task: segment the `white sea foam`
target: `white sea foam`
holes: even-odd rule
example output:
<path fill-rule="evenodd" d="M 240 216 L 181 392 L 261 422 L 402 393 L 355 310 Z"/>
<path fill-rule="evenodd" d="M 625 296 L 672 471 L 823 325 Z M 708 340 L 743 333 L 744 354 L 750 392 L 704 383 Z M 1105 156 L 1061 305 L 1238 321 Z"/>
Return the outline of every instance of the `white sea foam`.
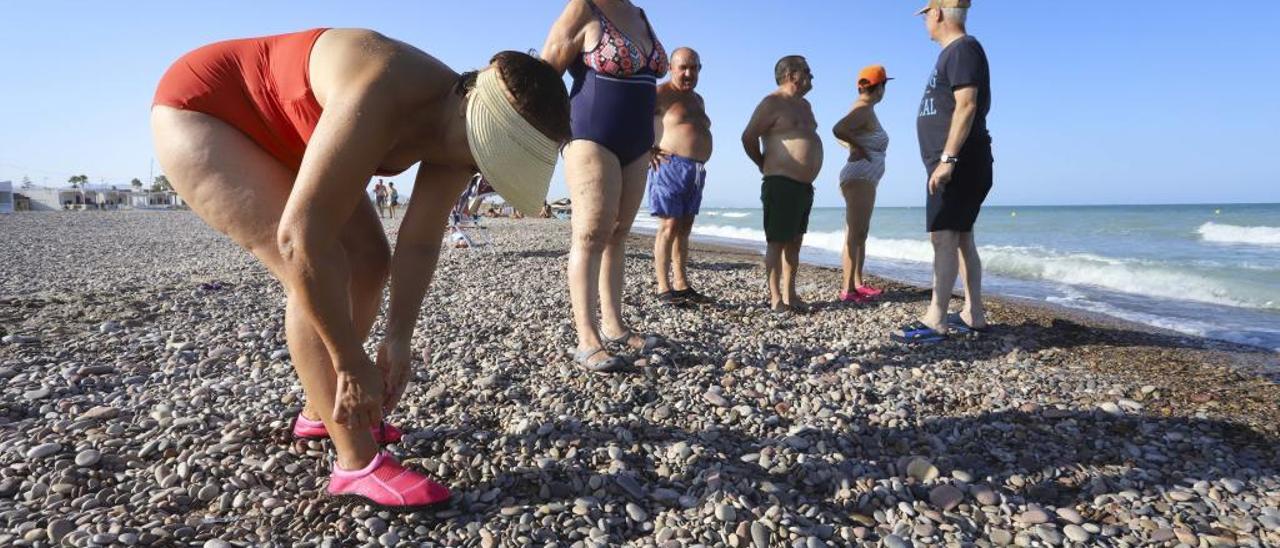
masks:
<path fill-rule="evenodd" d="M 1196 230 L 1204 242 L 1274 246 L 1280 245 L 1280 227 L 1260 226 L 1241 226 L 1206 222 Z"/>
<path fill-rule="evenodd" d="M 985 270 L 990 273 L 1017 279 L 1055 282 L 1069 285 L 1090 286 L 1136 295 L 1241 307 L 1280 310 L 1280 296 L 1270 287 L 1232 285 L 1225 281 L 1149 261 L 1119 259 L 1083 253 L 1066 253 L 1040 248 L 1009 246 L 980 246 L 980 252 Z M 911 239 L 892 239 L 869 237 L 867 243 L 867 255 L 876 258 L 929 264 L 933 258 L 932 246 L 928 241 Z M 705 224 L 694 226 L 693 233 L 760 244 L 765 242 L 765 233 L 759 229 Z M 810 232 L 805 238 L 806 248 L 837 254 L 843 250 L 844 235 L 842 231 Z"/>

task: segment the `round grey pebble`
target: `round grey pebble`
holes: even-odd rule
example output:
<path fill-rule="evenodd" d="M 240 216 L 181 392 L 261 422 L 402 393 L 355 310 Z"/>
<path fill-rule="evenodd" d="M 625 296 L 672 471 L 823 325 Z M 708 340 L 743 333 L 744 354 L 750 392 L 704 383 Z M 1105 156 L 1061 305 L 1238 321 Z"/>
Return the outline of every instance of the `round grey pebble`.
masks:
<path fill-rule="evenodd" d="M 1090 538 L 1090 534 L 1081 527 L 1074 524 L 1070 524 L 1064 527 L 1063 531 L 1067 538 L 1074 542 L 1081 543 L 1087 542 Z"/>
<path fill-rule="evenodd" d="M 228 542 L 224 540 L 220 539 L 211 539 L 206 541 L 203 545 L 204 548 L 232 548 L 232 545 Z"/>
<path fill-rule="evenodd" d="M 379 543 L 383 546 L 389 547 L 396 546 L 400 540 L 399 535 L 394 531 L 389 531 L 379 536 Z"/>
<path fill-rule="evenodd" d="M 26 456 L 29 459 L 41 459 L 59 452 L 62 448 L 61 444 L 54 442 L 47 442 L 33 447 L 27 451 Z"/>
<path fill-rule="evenodd" d="M 95 449 L 87 449 L 76 454 L 75 461 L 76 465 L 80 467 L 88 467 L 97 464 L 101 458 L 101 452 Z"/>
<path fill-rule="evenodd" d="M 883 539 L 883 545 L 888 548 L 908 548 L 909 545 L 899 536 L 890 534 Z"/>
<path fill-rule="evenodd" d="M 732 522 L 736 520 L 736 512 L 733 506 L 723 503 L 716 506 L 715 513 L 716 518 L 723 522 Z"/>
<path fill-rule="evenodd" d="M 1003 529 L 993 529 L 990 533 L 989 537 L 992 542 L 998 545 L 1009 545 L 1013 540 L 1013 534 Z"/>
<path fill-rule="evenodd" d="M 626 511 L 629 517 L 634 521 L 642 523 L 648 520 L 647 512 L 637 504 L 633 503 L 626 503 Z"/>
<path fill-rule="evenodd" d="M 75 529 L 75 524 L 69 520 L 63 519 L 55 519 L 49 523 L 46 529 L 46 534 L 49 539 L 55 543 L 59 542 L 69 533 Z"/>

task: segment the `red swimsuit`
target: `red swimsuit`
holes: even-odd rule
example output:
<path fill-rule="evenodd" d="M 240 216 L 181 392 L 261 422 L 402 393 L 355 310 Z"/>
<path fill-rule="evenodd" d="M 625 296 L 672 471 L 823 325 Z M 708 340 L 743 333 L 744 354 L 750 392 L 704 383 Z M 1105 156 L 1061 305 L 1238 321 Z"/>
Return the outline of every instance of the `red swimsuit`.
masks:
<path fill-rule="evenodd" d="M 171 66 L 160 81 L 153 104 L 209 114 L 237 128 L 292 171 L 298 172 L 304 152 L 323 110 L 312 91 L 309 78 L 309 60 L 312 46 L 326 29 L 319 28 L 300 32 L 265 37 L 224 41 L 204 46 L 183 56 Z"/>

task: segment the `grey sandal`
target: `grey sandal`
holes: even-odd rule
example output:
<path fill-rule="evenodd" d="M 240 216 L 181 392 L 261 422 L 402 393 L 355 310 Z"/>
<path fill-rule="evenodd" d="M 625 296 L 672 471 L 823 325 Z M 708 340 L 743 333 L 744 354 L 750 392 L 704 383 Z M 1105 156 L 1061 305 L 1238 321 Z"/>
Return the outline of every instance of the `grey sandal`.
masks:
<path fill-rule="evenodd" d="M 671 343 L 665 339 L 656 335 L 646 335 L 642 347 L 638 349 L 640 354 L 648 354 L 661 347 L 674 347 Z M 631 337 L 636 335 L 632 330 L 628 330 L 624 333 L 616 338 L 604 338 L 607 344 L 621 345 L 629 350 L 637 350 L 629 344 Z"/>
<path fill-rule="evenodd" d="M 627 361 L 620 357 L 616 356 L 609 357 L 608 359 L 599 361 L 593 363 L 589 361 L 590 357 L 605 351 L 603 347 L 574 352 L 574 361 L 592 372 L 605 373 L 619 372 L 627 369 L 629 365 Z"/>

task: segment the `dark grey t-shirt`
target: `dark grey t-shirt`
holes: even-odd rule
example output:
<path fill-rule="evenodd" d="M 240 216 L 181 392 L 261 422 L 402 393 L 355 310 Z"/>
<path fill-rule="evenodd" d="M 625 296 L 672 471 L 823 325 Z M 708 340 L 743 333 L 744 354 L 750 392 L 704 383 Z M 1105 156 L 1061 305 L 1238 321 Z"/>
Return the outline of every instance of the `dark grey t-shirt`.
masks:
<path fill-rule="evenodd" d="M 990 76 L 988 62 L 984 50 L 976 38 L 967 35 L 946 46 L 940 54 L 923 96 L 918 114 L 917 129 L 921 155 L 926 167 L 936 166 L 944 150 L 956 104 L 954 94 L 956 88 L 968 86 L 978 86 L 978 109 L 970 133 L 959 154 L 962 162 L 971 158 L 975 160 L 990 159 L 991 149 L 991 139 L 987 129 L 986 119 L 991 103 Z"/>

